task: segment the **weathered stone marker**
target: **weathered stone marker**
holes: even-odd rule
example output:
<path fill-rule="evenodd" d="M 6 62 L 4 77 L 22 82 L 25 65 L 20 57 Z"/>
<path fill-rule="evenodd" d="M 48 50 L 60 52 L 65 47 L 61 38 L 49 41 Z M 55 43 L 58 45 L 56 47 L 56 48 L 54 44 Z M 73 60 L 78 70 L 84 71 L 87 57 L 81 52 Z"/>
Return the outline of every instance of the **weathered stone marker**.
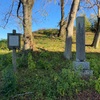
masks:
<path fill-rule="evenodd" d="M 77 17 L 76 20 L 76 61 L 85 61 L 85 18 L 83 17 Z"/>
<path fill-rule="evenodd" d="M 90 63 L 88 62 L 86 62 L 85 53 L 85 18 L 83 17 L 77 17 L 76 20 L 76 61 L 73 62 L 74 68 L 76 71 L 80 69 L 80 75 L 84 77 L 85 77 L 89 76 L 93 74 L 93 72 L 94 71 L 90 70 Z"/>
<path fill-rule="evenodd" d="M 13 33 L 8 33 L 8 47 L 11 51 L 12 49 L 12 59 L 13 69 L 15 73 L 17 68 L 16 61 L 16 49 L 19 49 L 20 47 L 20 34 L 16 34 L 16 30 L 13 30 Z"/>

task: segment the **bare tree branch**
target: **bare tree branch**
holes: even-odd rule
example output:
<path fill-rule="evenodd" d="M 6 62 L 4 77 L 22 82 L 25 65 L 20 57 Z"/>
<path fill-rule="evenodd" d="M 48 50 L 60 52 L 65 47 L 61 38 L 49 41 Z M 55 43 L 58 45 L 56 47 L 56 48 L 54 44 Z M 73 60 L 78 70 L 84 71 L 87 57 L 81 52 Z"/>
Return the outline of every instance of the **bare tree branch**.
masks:
<path fill-rule="evenodd" d="M 4 19 L 6 23 L 5 24 L 3 27 L 4 29 L 6 27 L 12 14 L 13 9 L 14 5 L 14 0 L 12 2 L 12 3 L 10 11 L 6 14 Z"/>
<path fill-rule="evenodd" d="M 21 20 L 23 20 L 21 16 L 19 16 L 19 11 L 22 3 L 21 0 L 19 0 L 17 11 L 17 17 Z"/>
<path fill-rule="evenodd" d="M 84 8 L 90 8 L 91 10 L 91 7 L 96 15 L 97 15 L 96 9 L 93 7 L 97 6 L 98 1 L 97 3 L 98 0 L 94 1 L 96 0 L 90 1 L 92 0 L 85 0 L 86 4 L 85 5 L 87 4 L 87 6 L 81 6 Z"/>

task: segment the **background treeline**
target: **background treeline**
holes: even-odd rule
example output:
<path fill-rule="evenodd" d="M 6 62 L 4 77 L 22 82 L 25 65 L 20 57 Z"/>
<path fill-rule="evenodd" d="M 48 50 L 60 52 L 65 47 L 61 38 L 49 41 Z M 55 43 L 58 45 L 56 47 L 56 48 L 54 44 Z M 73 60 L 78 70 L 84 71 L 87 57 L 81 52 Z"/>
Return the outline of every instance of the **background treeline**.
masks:
<path fill-rule="evenodd" d="M 87 16 L 85 15 L 84 14 L 85 18 L 85 31 L 87 32 L 91 32 L 95 33 L 97 30 L 96 31 L 97 27 L 97 20 L 95 19 L 85 17 Z M 34 33 L 39 34 L 44 34 L 51 37 L 57 37 L 59 32 L 59 29 L 40 29 L 38 30 L 33 32 L 34 35 Z M 7 40 L 5 39 L 1 39 L 0 42 L 0 49 L 3 49 L 1 50 L 6 49 L 7 49 Z M 74 31 L 76 31 L 76 26 L 74 26 Z"/>

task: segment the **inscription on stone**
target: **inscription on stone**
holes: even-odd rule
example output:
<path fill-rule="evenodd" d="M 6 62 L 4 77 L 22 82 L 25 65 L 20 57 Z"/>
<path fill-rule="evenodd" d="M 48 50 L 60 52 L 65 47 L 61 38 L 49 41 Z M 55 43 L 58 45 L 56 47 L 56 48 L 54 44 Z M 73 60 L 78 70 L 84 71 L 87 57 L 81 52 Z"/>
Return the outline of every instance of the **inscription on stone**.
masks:
<path fill-rule="evenodd" d="M 73 62 L 73 64 L 75 71 L 80 71 L 77 69 L 81 69 L 79 75 L 82 77 L 87 77 L 85 78 L 92 76 L 93 75 L 93 71 L 91 70 L 90 69 L 90 63 L 86 61 L 85 54 L 85 18 L 83 17 L 77 17 L 76 22 L 76 61 Z"/>
<path fill-rule="evenodd" d="M 77 17 L 76 22 L 76 61 L 85 61 L 85 18 L 83 17 Z"/>

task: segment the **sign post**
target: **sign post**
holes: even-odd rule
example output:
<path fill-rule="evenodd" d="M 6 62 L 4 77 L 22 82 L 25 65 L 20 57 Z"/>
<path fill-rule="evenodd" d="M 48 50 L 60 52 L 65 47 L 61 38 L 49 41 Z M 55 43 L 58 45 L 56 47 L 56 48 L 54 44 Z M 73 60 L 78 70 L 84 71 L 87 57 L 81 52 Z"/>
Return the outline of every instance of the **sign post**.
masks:
<path fill-rule="evenodd" d="M 17 33 L 16 35 L 16 30 L 13 30 L 13 33 L 8 33 L 8 46 L 9 50 L 12 50 L 12 59 L 13 69 L 15 73 L 17 70 L 16 57 L 16 49 L 20 49 L 20 34 Z"/>

